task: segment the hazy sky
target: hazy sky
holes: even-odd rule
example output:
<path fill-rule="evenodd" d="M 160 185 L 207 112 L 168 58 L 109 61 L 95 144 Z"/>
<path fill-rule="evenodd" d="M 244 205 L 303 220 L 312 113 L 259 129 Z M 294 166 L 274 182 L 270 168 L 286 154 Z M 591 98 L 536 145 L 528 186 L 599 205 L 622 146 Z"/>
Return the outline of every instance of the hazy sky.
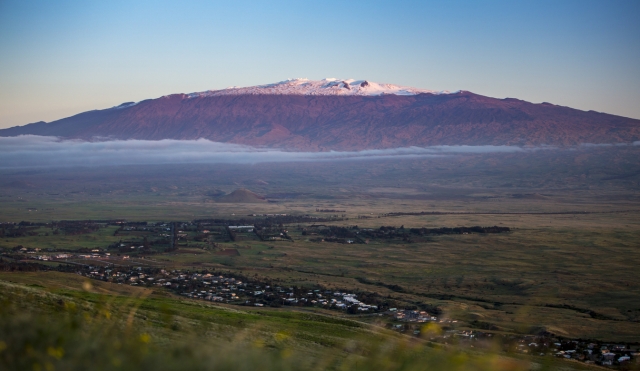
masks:
<path fill-rule="evenodd" d="M 494 97 L 515 97 L 530 101 L 552 103 L 640 118 L 640 0 L 567 1 L 397 1 L 201 1 L 0 1 L 0 128 L 43 120 L 50 121 L 90 109 L 105 108 L 125 102 L 158 97 L 167 94 L 263 84 L 298 77 L 317 79 L 328 77 L 364 79 L 437 90 L 467 90 Z"/>

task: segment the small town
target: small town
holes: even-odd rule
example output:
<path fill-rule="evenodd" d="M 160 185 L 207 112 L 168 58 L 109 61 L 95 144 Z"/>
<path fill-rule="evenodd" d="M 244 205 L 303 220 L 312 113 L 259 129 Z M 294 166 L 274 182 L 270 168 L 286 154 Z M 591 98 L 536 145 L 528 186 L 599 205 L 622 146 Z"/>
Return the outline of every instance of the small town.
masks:
<path fill-rule="evenodd" d="M 384 318 L 387 328 L 407 336 L 420 338 L 443 346 L 454 345 L 472 348 L 489 348 L 492 344 L 499 343 L 503 352 L 543 357 L 555 357 L 590 364 L 622 369 L 640 358 L 639 344 L 625 344 L 563 338 L 547 332 L 534 335 L 523 335 L 503 334 L 499 332 L 472 330 L 459 326 L 459 321 L 423 310 L 389 307 L 383 298 L 369 293 L 356 293 L 345 290 L 328 290 L 321 287 L 297 287 L 276 285 L 228 273 L 184 270 L 179 269 L 169 270 L 139 266 L 117 266 L 111 263 L 103 265 L 76 264 L 58 265 L 58 270 L 72 272 L 90 279 L 125 285 L 162 288 L 189 299 L 209 301 L 224 304 L 255 307 L 314 307 L 341 312 L 345 315 L 360 317 L 374 316 Z M 63 260 L 77 258 L 106 260 L 110 257 L 108 253 L 37 255 L 32 250 L 31 260 Z M 30 269 L 51 269 L 36 263 L 31 263 Z M 125 256 L 119 259 L 129 259 Z"/>

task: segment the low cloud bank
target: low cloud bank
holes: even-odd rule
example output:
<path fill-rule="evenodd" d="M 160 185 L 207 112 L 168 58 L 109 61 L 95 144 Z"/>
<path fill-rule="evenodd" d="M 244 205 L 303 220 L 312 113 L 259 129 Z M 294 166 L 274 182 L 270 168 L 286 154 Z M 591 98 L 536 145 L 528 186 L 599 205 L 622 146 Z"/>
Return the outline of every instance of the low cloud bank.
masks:
<path fill-rule="evenodd" d="M 238 163 L 249 164 L 269 162 L 314 161 L 341 160 L 358 160 L 387 158 L 422 157 L 482 153 L 512 153 L 554 148 L 548 147 L 480 146 L 447 146 L 413 147 L 349 152 L 345 151 L 317 152 L 293 152 L 281 150 L 251 147 L 243 145 L 215 142 L 203 139 L 195 140 L 163 140 L 157 141 L 135 140 L 120 140 L 89 142 L 77 140 L 65 140 L 55 137 L 25 135 L 16 137 L 0 137 L 0 168 L 6 168 L 52 166 L 92 166 L 115 165 L 188 163 Z"/>

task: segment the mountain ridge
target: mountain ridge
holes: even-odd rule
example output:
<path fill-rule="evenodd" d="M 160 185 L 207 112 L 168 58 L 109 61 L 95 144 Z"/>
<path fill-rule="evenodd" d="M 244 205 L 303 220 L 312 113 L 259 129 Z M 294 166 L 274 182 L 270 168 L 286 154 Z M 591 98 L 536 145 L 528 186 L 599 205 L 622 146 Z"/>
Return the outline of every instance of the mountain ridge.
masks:
<path fill-rule="evenodd" d="M 41 122 L 0 130 L 0 136 L 14 136 L 28 134 L 87 140 L 129 139 L 150 140 L 172 139 L 183 140 L 204 138 L 212 141 L 306 151 L 381 149 L 412 146 L 451 145 L 544 145 L 567 146 L 588 143 L 628 143 L 640 140 L 640 120 L 591 111 L 585 111 L 544 103 L 536 104 L 513 98 L 497 99 L 465 91 L 451 93 L 414 91 L 405 95 L 409 88 L 392 86 L 402 94 L 358 94 L 239 94 L 235 87 L 227 94 L 198 93 L 169 95 L 136 103 L 130 102 L 109 109 L 89 111 L 48 123 Z M 339 85 L 353 80 L 319 81 L 326 83 L 322 89 L 346 89 Z M 292 83 L 298 87 L 310 81 L 297 79 Z"/>

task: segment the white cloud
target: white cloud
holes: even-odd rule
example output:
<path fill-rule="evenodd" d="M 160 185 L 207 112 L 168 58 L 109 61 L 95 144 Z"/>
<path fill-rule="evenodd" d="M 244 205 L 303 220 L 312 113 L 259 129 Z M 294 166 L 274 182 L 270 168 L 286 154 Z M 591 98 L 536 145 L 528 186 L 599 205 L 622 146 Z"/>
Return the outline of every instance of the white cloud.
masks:
<path fill-rule="evenodd" d="M 0 168 L 55 166 L 90 166 L 113 165 L 182 163 L 253 163 L 307 161 L 350 160 L 439 156 L 448 155 L 482 153 L 510 153 L 531 151 L 541 149 L 552 149 L 553 147 L 475 146 L 448 146 L 412 147 L 349 152 L 345 151 L 315 152 L 296 152 L 209 141 L 204 139 L 194 140 L 163 140 L 157 141 L 135 140 L 86 141 L 74 140 L 62 140 L 56 137 L 27 135 L 14 137 L 0 137 Z"/>

